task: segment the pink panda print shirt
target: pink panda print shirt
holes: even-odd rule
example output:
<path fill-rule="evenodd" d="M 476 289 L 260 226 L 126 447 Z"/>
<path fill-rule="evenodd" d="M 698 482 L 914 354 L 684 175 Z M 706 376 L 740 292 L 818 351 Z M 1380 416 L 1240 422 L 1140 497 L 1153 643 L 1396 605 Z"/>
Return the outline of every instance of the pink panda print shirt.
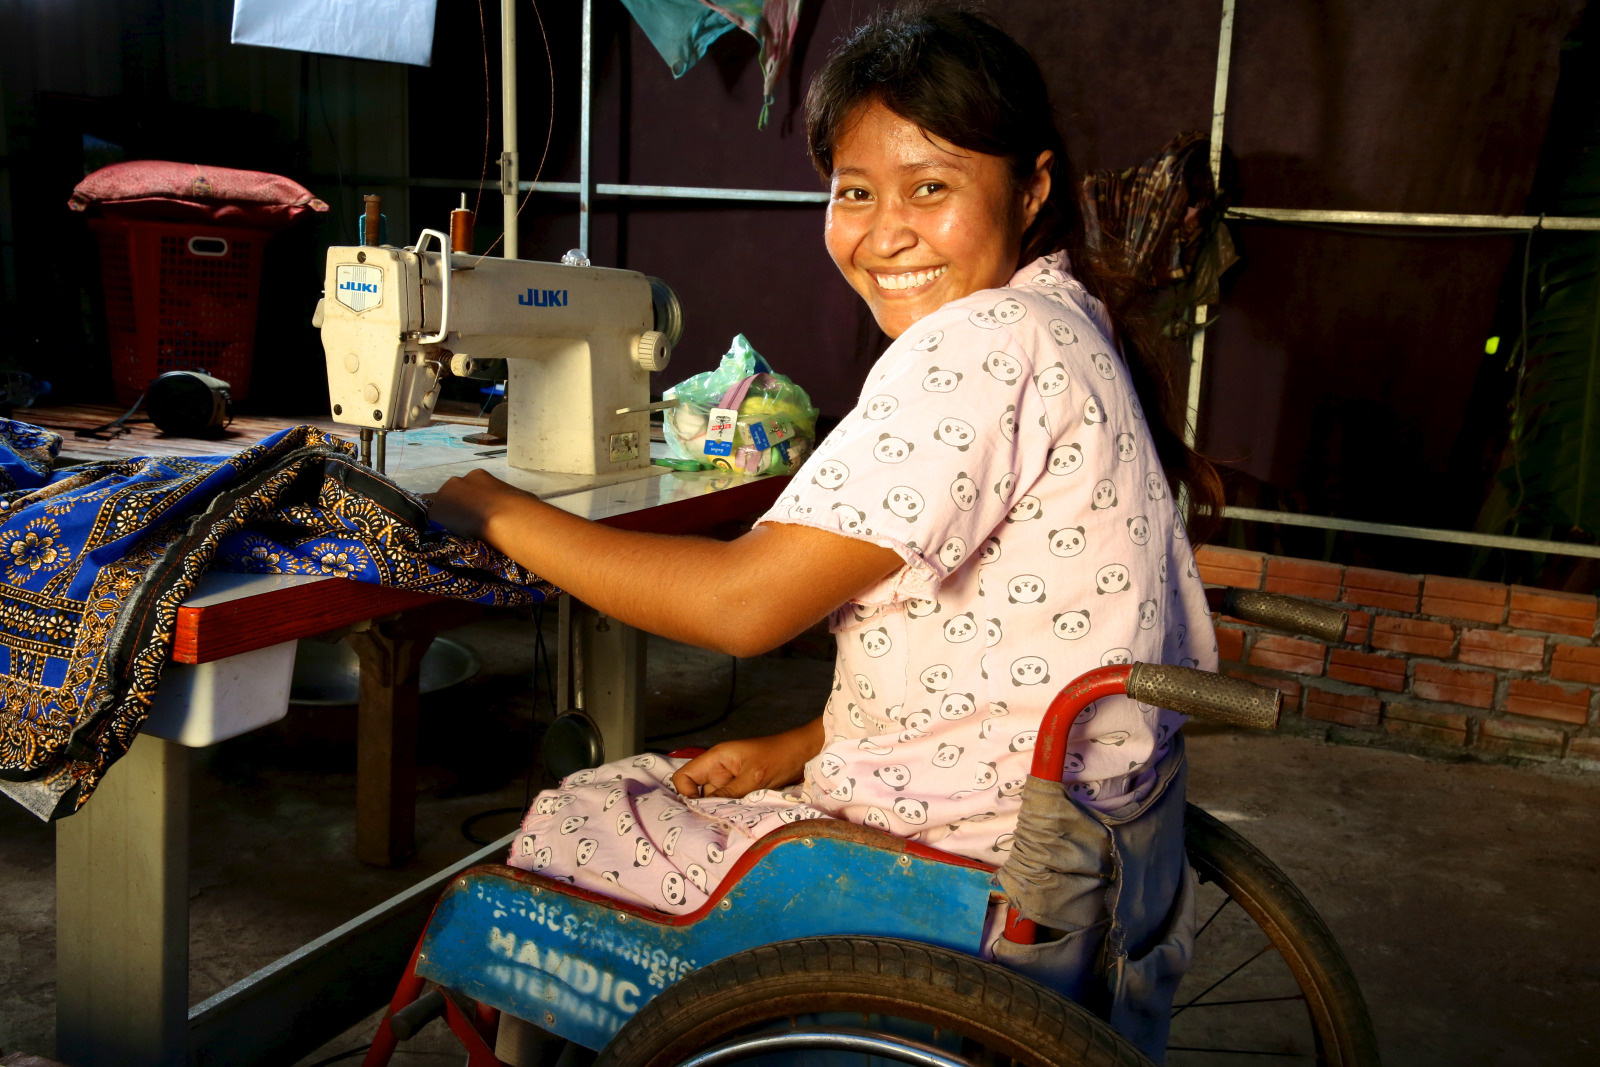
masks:
<path fill-rule="evenodd" d="M 761 521 L 810 525 L 895 548 L 905 566 L 837 611 L 830 622 L 839 646 L 833 691 L 824 712 L 825 748 L 807 765 L 802 797 L 821 810 L 986 862 L 1004 863 L 1042 713 L 1059 689 L 1086 670 L 1112 663 L 1147 660 L 1216 669 L 1215 639 L 1194 557 L 1103 308 L 1071 277 L 1059 252 L 1026 266 L 1004 288 L 981 291 L 946 305 L 907 330 L 873 366 L 858 403 L 795 476 L 790 487 Z M 1140 797 L 1182 716 L 1114 697 L 1089 708 L 1069 738 L 1067 779 L 1076 798 L 1107 811 Z"/>

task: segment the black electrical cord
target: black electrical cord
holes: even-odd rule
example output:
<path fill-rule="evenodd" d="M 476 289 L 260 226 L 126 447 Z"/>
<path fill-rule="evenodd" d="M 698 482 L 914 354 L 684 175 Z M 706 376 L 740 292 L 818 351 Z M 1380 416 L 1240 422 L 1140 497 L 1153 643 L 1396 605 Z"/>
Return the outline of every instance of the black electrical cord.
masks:
<path fill-rule="evenodd" d="M 723 710 L 708 721 L 684 729 L 653 735 L 645 738 L 646 744 L 652 744 L 708 730 L 725 722 L 743 702 L 735 702 L 737 680 L 737 657 L 730 656 L 729 686 L 727 699 Z"/>
<path fill-rule="evenodd" d="M 368 1044 L 353 1048 L 313 1063 L 308 1067 L 323 1067 L 365 1053 L 371 1046 L 370 1041 Z"/>

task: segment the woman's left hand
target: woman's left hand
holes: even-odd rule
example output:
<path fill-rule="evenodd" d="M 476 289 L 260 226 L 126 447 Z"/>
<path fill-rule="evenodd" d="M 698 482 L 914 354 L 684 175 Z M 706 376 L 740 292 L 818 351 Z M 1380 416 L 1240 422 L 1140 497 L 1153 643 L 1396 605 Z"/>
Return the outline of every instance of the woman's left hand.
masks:
<path fill-rule="evenodd" d="M 457 535 L 490 540 L 489 529 L 493 517 L 527 505 L 536 498 L 480 469 L 475 469 L 465 475 L 448 479 L 431 498 L 429 517 Z"/>

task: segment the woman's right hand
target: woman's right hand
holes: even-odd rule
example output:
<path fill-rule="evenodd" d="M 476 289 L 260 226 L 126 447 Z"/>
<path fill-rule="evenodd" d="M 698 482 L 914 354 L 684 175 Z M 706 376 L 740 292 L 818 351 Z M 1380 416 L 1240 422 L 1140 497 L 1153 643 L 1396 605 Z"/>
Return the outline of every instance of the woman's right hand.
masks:
<path fill-rule="evenodd" d="M 803 778 L 805 764 L 821 751 L 823 738 L 821 718 L 798 728 L 775 735 L 719 743 L 689 762 L 672 775 L 673 786 L 685 797 L 719 797 L 738 798 L 760 789 L 780 789 L 798 782 Z"/>

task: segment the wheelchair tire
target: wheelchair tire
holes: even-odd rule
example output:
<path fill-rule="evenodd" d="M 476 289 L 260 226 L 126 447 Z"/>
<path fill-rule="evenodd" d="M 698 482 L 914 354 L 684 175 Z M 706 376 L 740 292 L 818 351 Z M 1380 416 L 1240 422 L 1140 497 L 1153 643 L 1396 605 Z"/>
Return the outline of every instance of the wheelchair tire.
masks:
<path fill-rule="evenodd" d="M 1151 1063 L 1136 1048 L 1086 1011 L 1033 982 L 999 966 L 920 943 L 860 937 L 821 937 L 792 940 L 747 950 L 690 973 L 647 1004 L 603 1050 L 594 1067 L 675 1067 L 697 1052 L 795 1017 L 826 1012 L 909 1020 L 960 1035 L 963 1048 L 977 1047 L 986 1051 L 981 1062 L 1046 1067 L 1140 1067 Z"/>
<path fill-rule="evenodd" d="M 1298 989 L 1298 996 L 1269 996 L 1282 990 L 1257 989 L 1244 993 L 1222 992 L 1223 982 L 1247 973 L 1241 963 L 1225 979 L 1211 983 L 1205 957 L 1218 946 L 1207 944 L 1203 927 L 1190 975 L 1201 988 L 1181 987 L 1174 1009 L 1174 1030 L 1167 1061 L 1174 1065 L 1222 1062 L 1237 1057 L 1239 1061 L 1259 1062 L 1262 1055 L 1285 1056 L 1284 1048 L 1213 1047 L 1218 1030 L 1206 1033 L 1207 1046 L 1189 1046 L 1178 1020 L 1189 1008 L 1231 1007 L 1245 1018 L 1232 1024 L 1239 1043 L 1247 1045 L 1264 1039 L 1260 1018 L 1250 1019 L 1251 1006 L 1275 1002 L 1293 1009 L 1292 999 L 1303 999 L 1313 1047 L 1305 1051 L 1304 1058 L 1329 1067 L 1374 1067 L 1381 1062 L 1376 1037 L 1364 999 L 1349 964 L 1321 917 L 1290 879 L 1250 842 L 1211 815 L 1191 804 L 1186 811 L 1186 844 L 1190 862 L 1203 883 L 1211 883 L 1225 896 L 1210 917 L 1217 918 L 1229 902 L 1237 904 L 1264 936 L 1282 960 Z M 1230 965 L 1252 946 L 1226 945 L 1230 951 L 1220 965 Z M 1203 904 L 1198 919 L 1209 928 L 1208 910 Z"/>

